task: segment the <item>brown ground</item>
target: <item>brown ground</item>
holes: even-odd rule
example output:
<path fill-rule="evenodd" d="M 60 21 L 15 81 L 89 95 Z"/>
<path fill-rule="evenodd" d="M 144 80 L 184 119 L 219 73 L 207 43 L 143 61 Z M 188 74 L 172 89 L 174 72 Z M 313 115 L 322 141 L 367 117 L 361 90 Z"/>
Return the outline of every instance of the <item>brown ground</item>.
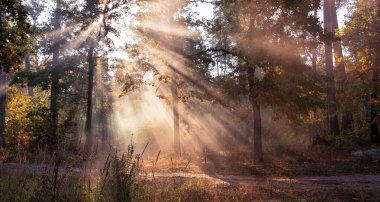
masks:
<path fill-rule="evenodd" d="M 280 153 L 270 153 L 265 156 L 266 162 L 262 165 L 254 164 L 251 159 L 249 151 L 243 149 L 236 152 L 219 152 L 196 155 L 183 155 L 179 158 L 169 154 L 161 153 L 157 161 L 157 156 L 152 155 L 148 158 L 144 157 L 143 166 L 143 170 L 148 173 L 153 172 L 169 173 L 174 172 L 183 172 L 214 175 L 228 175 L 251 176 L 261 176 L 272 177 L 270 176 L 285 177 L 314 176 L 334 176 L 345 175 L 368 174 L 380 174 L 380 159 L 357 159 L 351 156 L 351 152 L 341 151 L 325 148 L 324 150 L 310 151 L 304 153 L 300 155 L 293 152 L 283 151 Z"/>
<path fill-rule="evenodd" d="M 191 201 L 198 198 L 200 202 L 205 200 L 216 201 L 226 201 L 234 200 L 238 201 L 267 200 L 286 200 L 339 201 L 380 201 L 380 161 L 375 159 L 356 159 L 350 156 L 350 152 L 346 152 L 324 149 L 298 155 L 291 152 L 283 152 L 265 156 L 266 160 L 265 165 L 255 165 L 250 159 L 249 152 L 243 150 L 238 152 L 217 152 L 191 156 L 185 154 L 180 157 L 174 157 L 164 152 L 159 155 L 143 156 L 143 164 L 140 177 L 147 182 L 145 190 L 151 190 L 151 195 L 157 196 L 156 192 L 163 196 L 176 195 L 178 190 L 182 190 L 183 197 L 187 197 L 186 193 L 192 196 Z M 2 163 L 0 167 L 0 172 L 28 172 L 37 173 L 44 169 L 42 165 L 32 164 Z M 80 169 L 74 170 L 74 172 L 80 172 Z M 94 169 L 95 174 L 99 169 Z M 173 201 L 177 200 L 174 196 Z"/>

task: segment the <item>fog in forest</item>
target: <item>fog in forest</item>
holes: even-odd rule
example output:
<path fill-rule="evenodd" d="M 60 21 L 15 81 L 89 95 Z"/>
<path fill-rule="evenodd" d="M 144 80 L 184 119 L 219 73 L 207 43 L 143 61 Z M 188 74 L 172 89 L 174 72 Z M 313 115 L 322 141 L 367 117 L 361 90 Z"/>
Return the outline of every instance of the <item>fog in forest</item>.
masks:
<path fill-rule="evenodd" d="M 1 201 L 261 201 L 311 200 L 316 201 L 376 201 L 380 196 L 379 102 L 380 34 L 380 0 L 277 0 L 273 1 L 255 0 L 64 0 L 12 0 L 0 2 L 0 189 Z"/>

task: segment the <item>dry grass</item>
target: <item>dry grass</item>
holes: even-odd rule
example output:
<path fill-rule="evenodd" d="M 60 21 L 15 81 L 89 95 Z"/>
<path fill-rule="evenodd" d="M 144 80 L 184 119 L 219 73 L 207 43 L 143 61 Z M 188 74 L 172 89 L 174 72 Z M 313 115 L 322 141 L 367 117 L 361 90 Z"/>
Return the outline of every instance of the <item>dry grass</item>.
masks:
<path fill-rule="evenodd" d="M 380 198 L 380 190 L 352 187 L 348 185 L 331 187 L 317 186 L 305 186 L 289 182 L 276 183 L 272 181 L 254 182 L 250 181 L 234 182 L 218 181 L 210 178 L 159 176 L 158 173 L 189 173 L 252 176 L 276 176 L 329 175 L 357 173 L 380 173 L 379 162 L 374 160 L 358 161 L 351 159 L 349 155 L 335 150 L 322 149 L 318 150 L 311 150 L 301 155 L 290 151 L 266 151 L 266 161 L 265 165 L 255 165 L 251 160 L 249 148 L 242 147 L 238 150 L 233 152 L 219 151 L 193 155 L 184 154 L 180 157 L 176 157 L 168 152 L 162 152 L 149 156 L 143 156 L 139 170 L 140 176 L 138 176 L 130 192 L 132 201 L 246 201 L 263 200 L 286 201 L 369 201 Z M 92 182 L 88 183 L 86 176 L 65 174 L 58 179 L 56 188 L 54 188 L 54 172 L 47 171 L 34 174 L 26 172 L 18 172 L 0 173 L 0 187 L 1 201 L 32 201 L 38 198 L 41 202 L 47 196 L 51 196 L 53 189 L 57 189 L 58 201 L 111 201 L 115 187 L 113 181 L 109 179 L 104 183 L 101 173 L 92 173 Z M 69 173 L 73 162 L 81 162 L 80 157 L 70 156 L 62 167 Z M 46 155 L 42 152 L 37 159 L 44 159 Z M 99 164 L 103 169 L 104 161 L 99 160 Z"/>
<path fill-rule="evenodd" d="M 161 152 L 157 160 L 157 155 L 152 155 L 143 159 L 143 173 L 174 173 L 179 172 L 203 174 L 216 175 L 214 174 L 225 175 L 254 176 L 286 176 L 290 177 L 303 176 L 322 176 L 339 175 L 362 174 L 368 173 L 375 174 L 380 173 L 379 160 L 357 160 L 352 158 L 349 152 L 341 151 L 329 147 L 306 150 L 302 152 L 294 152 L 290 150 L 270 150 L 265 152 L 265 165 L 260 165 L 254 164 L 251 157 L 251 153 L 248 147 L 242 147 L 234 151 L 221 151 L 189 155 L 184 155 L 181 157 L 176 157 L 169 153 Z"/>

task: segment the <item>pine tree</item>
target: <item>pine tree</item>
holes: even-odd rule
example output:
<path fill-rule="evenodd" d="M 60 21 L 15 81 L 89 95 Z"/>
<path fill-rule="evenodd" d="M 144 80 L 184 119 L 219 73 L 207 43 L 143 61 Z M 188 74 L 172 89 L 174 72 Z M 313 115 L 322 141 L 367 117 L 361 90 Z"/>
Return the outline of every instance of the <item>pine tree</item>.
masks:
<path fill-rule="evenodd" d="M 324 0 L 323 3 L 324 28 L 327 38 L 325 41 L 325 55 L 326 75 L 328 80 L 327 83 L 327 90 L 328 90 L 327 94 L 328 116 L 329 126 L 331 136 L 335 136 L 339 135 L 340 131 L 338 121 L 337 109 L 336 94 L 334 74 L 334 69 L 332 53 L 332 41 L 331 37 L 332 35 L 331 4 L 331 0 Z"/>

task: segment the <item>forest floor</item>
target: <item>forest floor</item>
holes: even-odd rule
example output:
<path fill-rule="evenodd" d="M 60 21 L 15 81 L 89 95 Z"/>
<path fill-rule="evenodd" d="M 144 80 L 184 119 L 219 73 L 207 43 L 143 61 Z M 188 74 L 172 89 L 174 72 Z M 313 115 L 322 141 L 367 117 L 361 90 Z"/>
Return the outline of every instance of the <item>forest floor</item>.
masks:
<path fill-rule="evenodd" d="M 184 197 L 191 195 L 190 201 L 199 200 L 229 200 L 233 199 L 237 201 L 266 200 L 296 200 L 304 199 L 308 201 L 312 200 L 319 201 L 331 200 L 342 201 L 376 201 L 380 200 L 380 174 L 362 174 L 331 176 L 313 176 L 291 177 L 267 176 L 259 176 L 227 175 L 181 172 L 152 172 L 141 176 L 145 181 L 146 186 L 150 187 L 149 189 L 161 195 L 165 195 L 165 201 L 172 194 L 179 190 L 186 190 L 186 194 L 182 193 Z M 35 174 L 45 169 L 40 165 L 33 165 L 11 164 L 0 164 L 0 172 L 5 176 L 9 174 L 24 173 L 32 172 Z M 94 173 L 99 172 L 94 170 Z"/>
<path fill-rule="evenodd" d="M 179 160 L 168 156 L 162 156 L 157 160 L 154 155 L 145 160 L 144 167 L 147 176 L 161 181 L 183 183 L 201 181 L 207 181 L 206 185 L 202 185 L 207 189 L 219 190 L 218 195 L 230 194 L 231 189 L 236 190 L 232 193 L 243 197 L 236 201 L 255 200 L 293 200 L 304 199 L 308 201 L 330 201 L 334 200 L 341 201 L 380 201 L 380 159 L 370 158 L 357 158 L 353 156 L 352 152 L 342 151 L 326 148 L 320 148 L 315 151 L 294 153 L 295 152 L 282 151 L 275 153 L 267 153 L 266 160 L 263 165 L 254 164 L 248 152 L 242 151 L 207 154 L 200 157 L 188 156 L 184 155 Z"/>
<path fill-rule="evenodd" d="M 188 196 L 190 201 L 219 200 L 226 201 L 233 200 L 237 201 L 266 200 L 300 200 L 329 201 L 333 200 L 342 201 L 380 201 L 380 161 L 376 159 L 361 159 L 353 158 L 350 154 L 334 153 L 330 152 L 325 155 L 320 153 L 316 154 L 308 154 L 309 158 L 301 156 L 286 155 L 279 158 L 268 158 L 264 165 L 259 166 L 252 163 L 247 155 L 241 153 L 213 154 L 194 157 L 184 155 L 180 158 L 173 158 L 169 156 L 162 155 L 158 158 L 153 155 L 145 157 L 142 166 L 140 177 L 146 184 L 146 188 L 156 195 L 163 195 L 165 201 L 171 196 L 174 201 L 178 200 L 173 195 L 181 193 L 184 200 Z M 0 168 L 0 174 L 19 173 L 43 173 L 48 166 L 35 164 L 1 163 Z M 71 169 L 71 173 L 81 173 L 81 168 Z M 99 173 L 99 169 L 93 169 L 94 174 Z"/>
<path fill-rule="evenodd" d="M 154 172 L 167 173 L 180 172 L 212 175 L 258 177 L 286 177 L 315 176 L 326 176 L 361 175 L 380 175 L 380 147 L 376 148 L 378 157 L 374 158 L 364 156 L 360 158 L 353 156 L 353 152 L 341 151 L 336 150 L 326 147 L 315 151 L 301 152 L 280 151 L 274 152 L 266 152 L 265 160 L 264 164 L 260 165 L 254 163 L 249 151 L 243 149 L 239 151 L 230 152 L 217 152 L 198 155 L 183 155 L 179 158 L 175 158 L 170 155 L 161 154 L 158 158 L 155 154 L 145 156 L 143 163 L 143 171 L 149 173 Z M 373 148 L 365 148 L 359 151 L 365 151 Z"/>

